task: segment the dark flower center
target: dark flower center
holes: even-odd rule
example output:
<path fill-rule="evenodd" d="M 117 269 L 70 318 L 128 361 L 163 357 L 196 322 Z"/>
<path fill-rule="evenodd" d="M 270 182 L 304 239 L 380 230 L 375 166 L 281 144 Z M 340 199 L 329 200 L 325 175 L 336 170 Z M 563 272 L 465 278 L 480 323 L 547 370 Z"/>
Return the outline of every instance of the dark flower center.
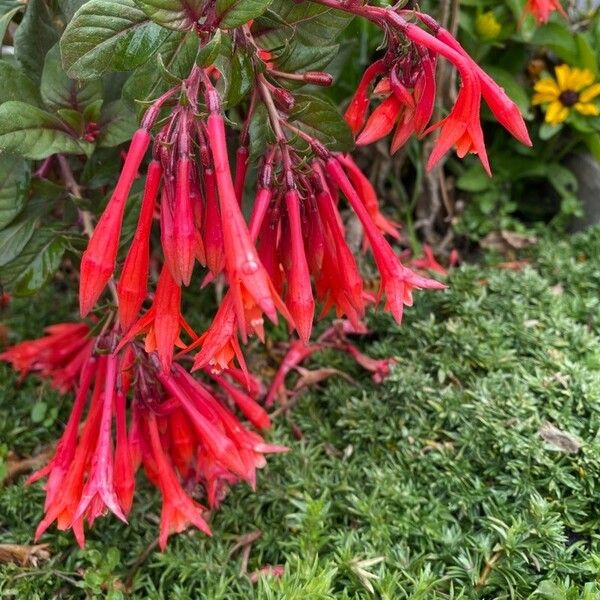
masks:
<path fill-rule="evenodd" d="M 559 99 L 563 106 L 567 107 L 571 107 L 579 101 L 579 95 L 577 92 L 570 90 L 566 90 L 560 94 Z"/>

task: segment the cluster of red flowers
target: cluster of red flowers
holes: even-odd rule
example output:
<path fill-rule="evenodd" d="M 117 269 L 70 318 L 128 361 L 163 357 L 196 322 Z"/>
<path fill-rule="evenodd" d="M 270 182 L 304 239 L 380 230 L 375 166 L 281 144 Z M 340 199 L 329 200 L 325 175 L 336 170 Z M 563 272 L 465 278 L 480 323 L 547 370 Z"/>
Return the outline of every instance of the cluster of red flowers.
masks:
<path fill-rule="evenodd" d="M 414 24 L 406 22 L 397 12 L 387 12 L 386 17 L 398 26 L 398 30 L 413 43 L 398 54 L 396 45 L 390 45 L 386 54 L 367 69 L 346 112 L 346 119 L 357 136 L 357 145 L 370 144 L 386 136 L 395 128 L 390 151 L 395 153 L 413 134 L 420 138 L 440 128 L 427 167 L 432 169 L 453 146 L 461 158 L 470 152 L 478 155 L 486 171 L 491 174 L 480 121 L 480 109 L 482 97 L 496 118 L 517 140 L 526 145 L 532 145 L 520 110 L 499 85 L 474 62 L 451 34 L 426 14 L 410 11 L 434 33 L 434 37 Z M 461 86 L 454 105 L 447 116 L 439 122 L 430 124 L 434 111 L 436 95 L 436 61 L 439 56 L 449 60 L 461 75 Z M 376 81 L 373 95 L 383 100 L 369 116 L 369 88 Z"/>
<path fill-rule="evenodd" d="M 202 515 L 206 509 L 188 495 L 189 484 L 200 483 L 204 488 L 206 501 L 210 508 L 217 508 L 229 484 L 242 480 L 255 487 L 256 469 L 265 465 L 265 453 L 282 452 L 287 448 L 267 444 L 259 434 L 247 428 L 227 406 L 226 401 L 235 405 L 255 428 L 265 430 L 271 427 L 270 417 L 256 400 L 262 388 L 256 379 L 235 369 L 213 376 L 219 396 L 207 384 L 193 377 L 178 364 L 165 373 L 153 356 L 130 344 L 124 352 L 117 352 L 115 329 L 107 331 L 94 338 L 83 324 L 62 324 L 48 328 L 46 336 L 38 340 L 24 342 L 0 355 L 24 375 L 32 371 L 51 377 L 53 384 L 62 391 L 72 390 L 77 394 L 64 432 L 49 463 L 29 478 L 30 483 L 47 476 L 45 514 L 35 533 L 38 538 L 55 520 L 59 529 L 72 529 L 79 544 L 84 544 L 84 520 L 91 526 L 96 518 L 110 511 L 125 522 L 133 501 L 136 470 L 142 465 L 148 479 L 160 489 L 163 497 L 159 545 L 164 549 L 169 533 L 181 531 L 191 523 L 210 535 L 210 530 Z"/>
<path fill-rule="evenodd" d="M 187 494 L 193 482 L 203 484 L 208 505 L 217 506 L 227 486 L 240 479 L 254 485 L 256 469 L 264 465 L 264 454 L 286 449 L 266 444 L 260 435 L 244 426 L 234 413 L 237 409 L 257 430 L 269 428 L 271 419 L 258 401 L 260 385 L 249 372 L 240 345 L 253 335 L 264 341 L 264 318 L 276 322 L 280 315 L 297 335 L 267 397 L 267 407 L 281 389 L 287 372 L 312 353 L 325 347 L 347 352 L 379 381 L 389 373 L 391 360 L 371 360 L 350 343 L 347 333 L 359 333 L 367 306 L 382 303 L 399 323 L 415 289 L 441 289 L 444 285 L 406 267 L 385 237 L 399 238 L 397 224 L 383 216 L 373 187 L 349 155 L 331 152 L 322 143 L 287 120 L 295 98 L 277 79 L 286 75 L 272 69 L 268 56 L 256 47 L 256 61 L 261 61 L 232 173 L 220 97 L 214 85 L 218 71 L 195 66 L 187 79 L 152 103 L 131 142 L 119 179 L 81 260 L 80 307 L 83 318 L 91 312 L 108 285 L 114 290 L 115 311 L 94 326 L 100 333 L 93 336 L 86 325 L 62 325 L 49 329 L 47 337 L 17 346 L 1 356 L 23 372 L 36 371 L 51 378 L 57 386 L 77 392 L 72 413 L 53 460 L 31 479 L 47 476 L 45 513 L 38 536 L 55 520 L 61 529 L 72 528 L 80 544 L 84 540 L 83 525 L 109 510 L 124 521 L 132 504 L 135 471 L 140 464 L 163 495 L 161 542 L 190 523 L 209 533 L 200 505 Z M 437 128 L 441 130 L 430 160 L 430 167 L 455 145 L 460 156 L 475 151 L 489 172 L 479 115 L 482 96 L 500 123 L 524 144 L 530 141 L 518 108 L 447 32 L 422 13 L 413 13 L 432 33 L 404 19 L 405 12 L 331 0 L 320 0 L 322 4 L 352 11 L 381 25 L 388 32 L 388 52 L 368 69 L 345 115 L 360 144 L 372 143 L 396 127 L 392 148 L 397 149 L 412 135 L 422 136 Z M 202 267 L 202 285 L 221 280 L 228 288 L 208 329 L 198 337 L 181 314 L 182 290 Z M 258 168 L 250 216 L 246 219 L 241 208 L 247 186 L 249 126 L 255 107 L 263 103 L 275 140 L 267 145 Z M 369 249 L 381 278 L 377 294 L 369 290 L 347 241 L 342 209 L 344 199 L 362 224 L 365 248 Z M 435 69 L 438 56 L 449 60 L 462 76 L 457 101 L 445 120 L 431 125 L 435 95 Z M 122 266 L 117 265 L 121 227 L 128 196 L 150 148 L 138 225 Z M 152 227 L 158 217 L 163 262 L 154 294 L 149 294 Z M 346 326 L 329 329 L 315 344 L 309 343 L 317 304 L 323 317 L 332 309 Z M 413 265 L 442 273 L 443 269 L 428 252 Z M 369 117 L 369 88 L 377 80 L 374 93 L 385 98 Z M 202 378 L 193 377 L 181 366 L 179 357 L 194 357 L 192 371 L 202 372 Z M 310 83 L 325 85 L 331 81 L 327 74 L 311 73 Z M 183 330 L 190 338 L 186 345 L 180 337 Z M 148 296 L 153 304 L 143 310 Z"/>

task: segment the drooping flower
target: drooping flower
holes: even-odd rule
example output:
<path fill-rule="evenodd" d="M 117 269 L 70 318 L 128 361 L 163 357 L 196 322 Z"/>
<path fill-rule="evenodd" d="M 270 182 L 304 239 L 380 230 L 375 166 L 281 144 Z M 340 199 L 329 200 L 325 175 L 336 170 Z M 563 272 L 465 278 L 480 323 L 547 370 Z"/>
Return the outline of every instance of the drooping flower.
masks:
<path fill-rule="evenodd" d="M 600 83 L 594 83 L 594 73 L 588 69 L 573 68 L 565 64 L 555 67 L 555 79 L 549 77 L 538 80 L 534 86 L 535 93 L 532 99 L 532 105 L 545 105 L 545 120 L 548 124 L 556 126 L 565 121 L 573 110 L 584 116 L 600 116 L 600 110 L 596 100 L 600 93 Z"/>
<path fill-rule="evenodd" d="M 85 323 L 63 323 L 49 326 L 45 329 L 47 336 L 34 340 L 23 341 L 0 354 L 0 359 L 11 363 L 13 367 L 23 377 L 32 372 L 38 373 L 42 376 L 51 380 L 53 386 L 64 393 L 73 389 L 77 384 L 82 370 L 92 351 L 93 341 L 88 336 L 90 329 Z"/>

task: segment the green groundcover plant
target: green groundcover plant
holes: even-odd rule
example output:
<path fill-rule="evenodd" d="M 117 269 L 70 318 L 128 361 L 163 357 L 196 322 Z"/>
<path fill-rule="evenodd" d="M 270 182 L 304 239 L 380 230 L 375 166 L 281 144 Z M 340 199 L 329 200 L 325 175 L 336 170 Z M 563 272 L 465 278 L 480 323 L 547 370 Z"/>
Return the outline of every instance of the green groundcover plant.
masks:
<path fill-rule="evenodd" d="M 48 463 L 29 478 L 30 483 L 45 478 L 44 516 L 35 531 L 38 539 L 51 525 L 70 530 L 83 547 L 86 528 L 109 511 L 126 523 L 131 510 L 139 467 L 162 495 L 159 544 L 164 550 L 168 536 L 192 525 L 211 536 L 206 514 L 219 506 L 230 486 L 242 480 L 255 487 L 257 469 L 264 467 L 267 455 L 288 450 L 264 438 L 272 423 L 268 410 L 288 369 L 310 354 L 328 347 L 348 352 L 379 381 L 389 374 L 389 361 L 375 361 L 361 354 L 348 337 L 366 332 L 363 320 L 367 307 L 381 304 L 399 324 L 417 289 L 443 289 L 445 285 L 403 263 L 388 240 L 398 239 L 398 224 L 383 213 L 373 186 L 349 154 L 355 145 L 368 146 L 392 133 L 392 153 L 415 137 L 432 139 L 427 168 L 432 169 L 454 148 L 459 157 L 474 153 L 488 176 L 492 171 L 480 118 L 482 103 L 520 145 L 532 145 L 519 107 L 447 29 L 417 7 L 368 4 L 343 0 L 91 0 L 84 2 L 30 0 L 2 5 L 2 27 L 13 39 L 14 57 L 1 60 L 0 138 L 2 178 L 0 249 L 0 282 L 15 295 L 31 295 L 61 267 L 61 276 L 78 278 L 81 321 L 49 324 L 44 337 L 15 345 L 0 356 L 22 374 L 38 373 L 62 393 L 74 392 L 71 415 Z M 344 113 L 314 89 L 330 87 L 334 78 L 324 69 L 339 52 L 338 39 L 354 19 L 369 23 L 384 34 L 379 52 L 365 69 Z M 265 341 L 265 320 L 286 322 L 291 349 L 264 404 L 260 379 L 252 372 L 242 347 L 251 337 Z M 536 90 L 551 125 L 568 119 L 572 110 L 590 116 L 596 110 L 594 85 L 578 72 L 577 91 L 549 84 Z M 198 335 L 182 311 L 182 295 L 190 285 L 220 289 L 220 303 L 204 332 Z M 373 259 L 376 285 L 356 260 L 343 217 L 346 204 L 362 225 L 363 246 Z M 451 66 L 459 82 L 448 114 L 436 116 L 437 74 L 441 62 Z M 528 1 L 523 9 L 541 23 L 563 10 L 557 2 Z M 322 317 L 333 311 L 340 320 L 310 344 L 317 307 Z M 422 265 L 441 270 L 429 254 Z M 581 94 L 566 106 L 565 92 Z"/>

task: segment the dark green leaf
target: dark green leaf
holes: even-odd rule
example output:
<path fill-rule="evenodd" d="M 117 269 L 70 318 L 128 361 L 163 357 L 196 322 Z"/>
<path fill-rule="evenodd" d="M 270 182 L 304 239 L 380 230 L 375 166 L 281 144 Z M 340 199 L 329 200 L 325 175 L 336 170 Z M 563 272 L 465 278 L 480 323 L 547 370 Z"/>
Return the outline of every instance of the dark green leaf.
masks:
<path fill-rule="evenodd" d="M 246 53 L 237 48 L 234 48 L 230 36 L 223 36 L 223 41 L 221 45 L 221 52 L 214 63 L 221 75 L 217 85 L 224 101 L 225 106 L 230 108 L 238 104 L 246 95 L 251 89 L 254 76 L 253 67 Z"/>
<path fill-rule="evenodd" d="M 97 141 L 98 145 L 102 147 L 113 147 L 121 144 L 131 139 L 137 127 L 137 120 L 135 114 L 125 106 L 123 101 L 117 100 L 107 105 L 101 116 L 99 124 L 101 133 Z"/>
<path fill-rule="evenodd" d="M 353 147 L 353 137 L 347 124 L 335 106 L 328 101 L 312 95 L 297 95 L 295 105 L 289 116 L 290 120 L 297 127 L 320 141 L 333 151 L 350 151 Z"/>
<path fill-rule="evenodd" d="M 69 78 L 63 69 L 61 62 L 59 45 L 55 45 L 47 54 L 42 75 L 40 92 L 47 107 L 52 109 L 67 108 L 80 112 L 84 112 L 86 108 L 102 99 L 102 88 L 101 81 L 97 79 L 79 82 Z"/>
<path fill-rule="evenodd" d="M 59 40 L 59 33 L 54 24 L 52 15 L 49 11 L 48 5 L 42 0 L 28 0 L 25 14 L 17 30 L 15 37 L 15 56 L 29 75 L 41 76 L 45 58 L 48 51 Z"/>
<path fill-rule="evenodd" d="M 135 0 L 136 4 L 147 14 L 150 19 L 166 28 L 185 31 L 192 29 L 194 25 L 202 15 L 202 10 L 205 4 L 204 0 Z"/>
<path fill-rule="evenodd" d="M 160 59 L 162 63 L 162 68 L 167 70 L 176 77 L 183 78 L 189 73 L 194 64 L 198 48 L 198 38 L 194 33 L 168 32 L 168 36 L 160 50 Z M 134 72 L 123 87 L 123 96 L 133 108 L 136 102 L 143 102 L 157 97 L 166 90 L 168 86 L 161 76 L 161 69 L 158 65 L 158 58 L 156 57 L 145 65 Z"/>
<path fill-rule="evenodd" d="M 249 21 L 258 17 L 264 13 L 272 0 L 217 0 L 216 6 L 219 19 L 219 26 L 225 29 L 229 29 L 241 26 Z"/>
<path fill-rule="evenodd" d="M 45 158 L 53 154 L 62 152 L 66 153 L 87 154 L 91 153 L 93 145 L 82 140 L 77 139 L 69 132 L 61 121 L 49 113 L 24 103 L 16 101 L 5 102 L 0 107 L 0 150 L 9 151 L 24 157 L 37 160 Z"/>
<path fill-rule="evenodd" d="M 312 71 L 316 71 L 324 69 L 338 53 L 339 48 L 339 44 L 324 46 L 306 46 L 298 42 L 293 41 L 285 47 L 282 52 L 278 53 L 274 61 L 278 69 L 287 72 Z"/>
<path fill-rule="evenodd" d="M 61 234 L 51 229 L 39 229 L 23 249 L 19 256 L 11 262 L 0 268 L 0 283 L 9 288 L 16 296 L 29 296 L 41 289 L 59 267 L 65 251 L 68 246 L 68 240 Z"/>
<path fill-rule="evenodd" d="M 131 0 L 90 0 L 78 10 L 64 32 L 61 42 L 61 50 L 63 62 L 69 76 L 78 79 L 87 79 L 97 77 L 109 70 L 130 70 L 142 65 L 156 52 L 169 34 L 165 29 L 150 21 L 145 13 Z"/>
<path fill-rule="evenodd" d="M 19 219 L 4 229 L 0 231 L 0 267 L 4 266 L 16 258 L 27 244 L 31 238 L 35 229 L 38 219 L 37 214 L 23 214 Z"/>
<path fill-rule="evenodd" d="M 0 60 L 0 104 L 12 100 L 19 100 L 35 106 L 41 106 L 41 100 L 37 84 L 25 74 L 24 70 L 11 62 L 4 60 Z"/>
<path fill-rule="evenodd" d="M 288 0 L 274 0 L 264 15 L 260 17 L 254 22 L 252 30 L 254 35 L 261 47 L 270 50 L 283 46 L 292 39 L 306 46 L 327 46 L 332 44 L 352 18 L 346 13 L 325 7 L 309 1 L 299 2 L 292 2 Z"/>
<path fill-rule="evenodd" d="M 5 153 L 0 156 L 0 228 L 4 228 L 20 213 L 24 206 L 27 198 L 27 193 L 30 176 L 30 170 L 29 165 L 26 161 L 19 157 Z"/>
<path fill-rule="evenodd" d="M 256 159 L 264 154 L 265 149 L 268 143 L 274 143 L 275 137 L 269 122 L 267 110 L 264 104 L 259 104 L 256 108 L 251 119 L 249 132 L 250 140 L 250 155 L 251 159 Z"/>

